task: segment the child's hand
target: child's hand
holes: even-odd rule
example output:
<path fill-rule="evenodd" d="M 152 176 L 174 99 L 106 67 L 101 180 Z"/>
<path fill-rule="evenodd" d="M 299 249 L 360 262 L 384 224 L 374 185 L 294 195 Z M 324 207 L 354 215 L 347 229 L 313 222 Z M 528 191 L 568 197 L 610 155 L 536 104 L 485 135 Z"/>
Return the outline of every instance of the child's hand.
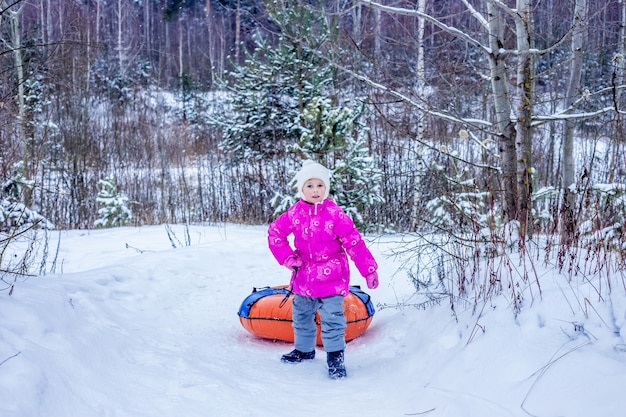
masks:
<path fill-rule="evenodd" d="M 302 261 L 300 257 L 295 253 L 288 256 L 283 263 L 283 265 L 287 267 L 288 269 L 293 270 L 302 266 Z"/>
<path fill-rule="evenodd" d="M 378 287 L 379 283 L 378 279 L 378 275 L 376 271 L 374 271 L 365 277 L 367 285 L 369 289 L 375 289 Z"/>

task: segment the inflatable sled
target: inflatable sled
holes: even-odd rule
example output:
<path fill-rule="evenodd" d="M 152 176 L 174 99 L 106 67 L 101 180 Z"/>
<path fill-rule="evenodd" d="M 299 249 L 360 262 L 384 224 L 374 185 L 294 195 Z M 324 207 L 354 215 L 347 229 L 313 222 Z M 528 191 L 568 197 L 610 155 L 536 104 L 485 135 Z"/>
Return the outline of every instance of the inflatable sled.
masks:
<path fill-rule="evenodd" d="M 294 342 L 294 334 L 292 326 L 292 305 L 291 301 L 293 294 L 284 286 L 255 289 L 242 303 L 238 313 L 241 323 L 245 329 L 254 335 L 262 338 L 290 342 Z M 344 311 L 347 321 L 347 327 L 345 331 L 346 342 L 354 339 L 364 333 L 371 323 L 375 311 L 369 295 L 356 286 L 350 286 L 350 293 L 344 299 Z M 322 345 L 319 313 L 316 313 L 315 319 L 317 326 L 317 345 Z"/>

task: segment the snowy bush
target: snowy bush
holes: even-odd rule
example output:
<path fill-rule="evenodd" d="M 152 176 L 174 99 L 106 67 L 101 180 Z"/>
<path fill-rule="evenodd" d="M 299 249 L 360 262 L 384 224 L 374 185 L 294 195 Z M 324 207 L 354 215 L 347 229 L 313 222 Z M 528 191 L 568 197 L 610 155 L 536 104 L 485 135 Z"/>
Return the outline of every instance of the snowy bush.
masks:
<path fill-rule="evenodd" d="M 18 199 L 22 195 L 23 191 L 28 189 L 32 189 L 34 185 L 34 181 L 26 179 L 25 171 L 26 171 L 23 163 L 24 162 L 20 161 L 13 164 L 11 172 L 11 177 L 2 184 L 2 190 L 5 195 L 10 198 Z"/>
<path fill-rule="evenodd" d="M 555 219 L 552 211 L 555 205 L 557 204 L 556 201 L 559 197 L 559 192 L 557 188 L 553 186 L 546 186 L 548 187 L 543 187 L 533 192 L 532 198 L 533 204 L 532 210 L 533 226 L 538 230 L 550 230 L 555 228 L 554 223 Z"/>
<path fill-rule="evenodd" d="M 590 217 L 579 225 L 578 230 L 580 236 L 581 242 L 585 246 L 596 246 L 601 245 L 609 249 L 614 250 L 622 251 L 626 250 L 626 235 L 624 232 L 624 228 L 626 220 L 626 184 L 621 184 L 596 184 L 592 187 L 592 191 L 591 195 L 586 197 L 586 204 L 590 207 Z"/>
<path fill-rule="evenodd" d="M 445 229 L 453 228 L 458 231 L 471 232 L 477 229 L 487 228 L 495 222 L 499 223 L 501 221 L 495 218 L 494 213 L 488 211 L 485 206 L 485 200 L 489 197 L 490 193 L 486 192 L 458 192 L 448 196 L 444 195 L 433 199 L 427 202 L 426 206 L 432 216 L 430 219 L 431 224 L 438 228 Z"/>
<path fill-rule="evenodd" d="M 36 236 L 38 229 L 54 229 L 54 225 L 46 218 L 19 201 L 24 191 L 32 189 L 33 182 L 27 180 L 24 174 L 23 164 L 20 162 L 13 165 L 13 176 L 2 184 L 2 193 L 0 200 L 0 280 L 5 286 L 1 287 L 0 291 L 7 290 L 11 296 L 17 278 L 29 274 L 33 259 L 33 252 L 37 242 Z M 10 245 L 19 249 L 15 250 L 8 250 Z"/>
<path fill-rule="evenodd" d="M 35 211 L 28 208 L 22 203 L 18 202 L 11 198 L 5 198 L 0 201 L 0 230 L 5 232 L 28 227 L 39 227 L 47 229 L 54 229 L 54 225 L 44 217 Z"/>
<path fill-rule="evenodd" d="M 127 206 L 128 201 L 127 197 L 118 193 L 116 182 L 113 178 L 109 177 L 98 182 L 101 188 L 96 200 L 100 208 L 98 211 L 99 218 L 94 223 L 94 227 L 108 227 L 121 226 L 127 224 L 132 218 L 132 214 L 130 210 Z"/>
<path fill-rule="evenodd" d="M 489 229 L 499 229 L 502 225 L 501 215 L 488 203 L 492 195 L 489 191 L 480 191 L 476 185 L 477 181 L 473 178 L 464 178 L 467 172 L 460 170 L 452 175 L 448 174 L 449 168 L 436 164 L 431 164 L 431 172 L 441 178 L 445 186 L 442 194 L 435 197 L 426 202 L 426 208 L 429 214 L 428 222 L 438 230 L 454 231 L 455 234 L 475 234 L 478 230 Z"/>
<path fill-rule="evenodd" d="M 2 184 L 2 192 L 3 196 L 0 202 L 0 230 L 6 232 L 29 227 L 41 227 L 47 229 L 53 229 L 54 225 L 44 217 L 24 204 L 19 201 L 24 191 L 32 189 L 34 185 L 33 181 L 27 179 L 25 175 L 25 171 L 23 163 L 21 161 L 14 164 L 12 168 L 12 176 Z"/>

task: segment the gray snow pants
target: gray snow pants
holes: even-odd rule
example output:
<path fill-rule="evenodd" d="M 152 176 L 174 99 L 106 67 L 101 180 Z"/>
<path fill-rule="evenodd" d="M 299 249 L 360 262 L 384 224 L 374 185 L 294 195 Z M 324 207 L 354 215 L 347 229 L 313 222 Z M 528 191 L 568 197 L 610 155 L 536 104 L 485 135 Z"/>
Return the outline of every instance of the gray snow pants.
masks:
<path fill-rule="evenodd" d="M 296 294 L 293 299 L 292 306 L 292 315 L 294 334 L 294 345 L 295 349 L 305 352 L 310 352 L 315 350 L 317 330 L 315 320 L 315 312 L 319 311 L 321 322 L 321 332 L 323 345 L 326 352 L 332 352 L 344 350 L 345 346 L 345 330 L 347 325 L 343 307 L 344 297 L 339 295 L 321 298 L 312 298 Z"/>

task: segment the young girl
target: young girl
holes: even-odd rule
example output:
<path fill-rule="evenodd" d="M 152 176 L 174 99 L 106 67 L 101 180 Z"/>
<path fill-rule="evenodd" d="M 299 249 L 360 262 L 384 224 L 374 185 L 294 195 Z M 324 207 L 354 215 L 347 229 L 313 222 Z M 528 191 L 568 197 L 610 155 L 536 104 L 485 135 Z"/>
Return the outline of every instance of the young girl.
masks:
<path fill-rule="evenodd" d="M 377 264 L 351 219 L 339 206 L 329 199 L 330 171 L 315 161 L 306 160 L 296 177 L 300 199 L 269 226 L 268 235 L 269 248 L 278 262 L 293 271 L 290 287 L 294 295 L 292 305 L 295 350 L 282 356 L 281 360 L 286 363 L 297 363 L 315 358 L 316 335 L 315 314 L 318 310 L 321 318 L 322 343 L 326 352 L 329 376 L 334 379 L 347 377 L 344 362 L 346 320 L 343 307 L 344 297 L 349 294 L 350 270 L 346 252 L 355 264 L 361 275 L 365 277 L 368 288 L 375 289 L 378 285 Z M 294 235 L 294 250 L 287 239 L 290 234 Z"/>

